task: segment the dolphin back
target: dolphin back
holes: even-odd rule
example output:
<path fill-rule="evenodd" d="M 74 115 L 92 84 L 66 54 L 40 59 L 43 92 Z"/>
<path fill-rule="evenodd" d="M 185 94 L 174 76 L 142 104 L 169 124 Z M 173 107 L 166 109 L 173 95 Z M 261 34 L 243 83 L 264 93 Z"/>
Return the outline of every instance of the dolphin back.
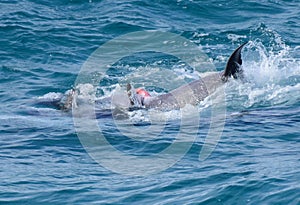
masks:
<path fill-rule="evenodd" d="M 226 82 L 228 78 L 228 77 L 232 77 L 236 79 L 238 78 L 242 78 L 243 76 L 243 70 L 241 69 L 242 61 L 241 56 L 241 52 L 243 48 L 247 43 L 244 43 L 240 46 L 233 52 L 228 61 L 224 72 L 222 78 L 222 80 Z"/>

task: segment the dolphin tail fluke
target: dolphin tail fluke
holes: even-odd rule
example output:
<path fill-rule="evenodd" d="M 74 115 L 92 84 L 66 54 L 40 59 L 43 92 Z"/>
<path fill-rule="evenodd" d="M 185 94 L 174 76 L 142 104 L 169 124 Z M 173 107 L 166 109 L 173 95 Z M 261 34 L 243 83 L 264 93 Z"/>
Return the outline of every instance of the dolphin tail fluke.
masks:
<path fill-rule="evenodd" d="M 243 76 L 241 66 L 242 65 L 241 52 L 243 48 L 247 43 L 248 42 L 244 43 L 235 50 L 230 57 L 227 63 L 226 68 L 223 74 L 222 79 L 223 81 L 227 81 L 228 77 L 232 77 L 231 76 L 236 79 L 239 78 L 241 78 Z"/>

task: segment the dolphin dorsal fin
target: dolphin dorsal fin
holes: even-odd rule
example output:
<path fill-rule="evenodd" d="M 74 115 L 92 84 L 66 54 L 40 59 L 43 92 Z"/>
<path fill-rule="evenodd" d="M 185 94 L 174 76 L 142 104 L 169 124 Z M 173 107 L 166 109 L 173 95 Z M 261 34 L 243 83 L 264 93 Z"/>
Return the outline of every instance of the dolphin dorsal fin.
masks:
<path fill-rule="evenodd" d="M 242 71 L 241 69 L 242 61 L 241 56 L 241 52 L 243 48 L 247 43 L 247 42 L 239 46 L 231 55 L 227 63 L 226 68 L 222 77 L 223 81 L 227 81 L 228 77 L 232 77 L 231 76 L 236 79 L 237 78 L 241 75 Z"/>

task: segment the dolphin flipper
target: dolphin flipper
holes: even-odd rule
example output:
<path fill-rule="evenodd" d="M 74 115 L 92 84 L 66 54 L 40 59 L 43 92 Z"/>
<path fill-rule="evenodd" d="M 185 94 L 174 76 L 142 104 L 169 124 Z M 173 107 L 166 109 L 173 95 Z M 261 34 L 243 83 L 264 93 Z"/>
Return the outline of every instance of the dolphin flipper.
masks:
<path fill-rule="evenodd" d="M 248 42 L 244 43 L 235 50 L 230 57 L 227 63 L 226 68 L 223 74 L 222 79 L 225 83 L 227 81 L 228 77 L 232 77 L 231 76 L 236 79 L 239 77 L 242 77 L 242 73 L 241 64 L 242 66 L 241 52 L 243 48 L 247 43 Z"/>

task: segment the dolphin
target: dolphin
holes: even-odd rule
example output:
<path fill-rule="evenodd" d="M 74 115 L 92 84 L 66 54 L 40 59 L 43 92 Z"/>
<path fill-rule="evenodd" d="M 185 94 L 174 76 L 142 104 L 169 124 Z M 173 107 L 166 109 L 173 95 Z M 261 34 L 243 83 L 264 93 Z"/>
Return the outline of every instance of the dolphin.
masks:
<path fill-rule="evenodd" d="M 151 108 L 163 110 L 179 109 L 184 107 L 186 104 L 196 105 L 205 99 L 209 94 L 214 92 L 219 87 L 223 85 L 227 82 L 229 78 L 238 78 L 243 80 L 243 71 L 241 67 L 242 63 L 241 54 L 243 47 L 248 43 L 243 43 L 232 53 L 227 62 L 225 70 L 223 71 L 210 74 L 198 80 L 193 81 L 190 83 L 177 88 L 168 93 L 153 97 L 148 92 L 143 89 L 135 89 L 131 84 L 127 84 L 127 93 L 117 88 L 110 97 L 106 97 L 95 101 L 96 113 L 97 117 L 105 117 L 113 114 L 114 116 L 119 115 L 125 118 L 127 118 L 126 110 L 143 109 L 151 109 Z M 63 111 L 70 111 L 74 106 L 76 108 L 78 92 L 76 88 L 72 88 L 59 98 L 52 100 L 51 102 L 47 101 L 39 101 L 38 104 L 52 106 Z M 103 105 L 107 106 L 103 110 Z"/>
<path fill-rule="evenodd" d="M 241 56 L 241 52 L 243 48 L 247 43 L 243 43 L 234 51 L 227 62 L 225 70 L 223 71 L 211 74 L 187 84 L 173 90 L 168 93 L 160 95 L 155 97 L 145 96 L 140 95 L 136 93 L 134 88 L 129 84 L 127 86 L 128 97 L 129 97 L 132 106 L 136 107 L 145 108 L 157 108 L 166 110 L 173 109 L 178 109 L 183 107 L 188 104 L 195 105 L 202 101 L 211 93 L 228 81 L 228 77 L 232 77 L 236 79 L 239 78 L 243 79 L 243 70 L 241 69 L 242 61 Z"/>

